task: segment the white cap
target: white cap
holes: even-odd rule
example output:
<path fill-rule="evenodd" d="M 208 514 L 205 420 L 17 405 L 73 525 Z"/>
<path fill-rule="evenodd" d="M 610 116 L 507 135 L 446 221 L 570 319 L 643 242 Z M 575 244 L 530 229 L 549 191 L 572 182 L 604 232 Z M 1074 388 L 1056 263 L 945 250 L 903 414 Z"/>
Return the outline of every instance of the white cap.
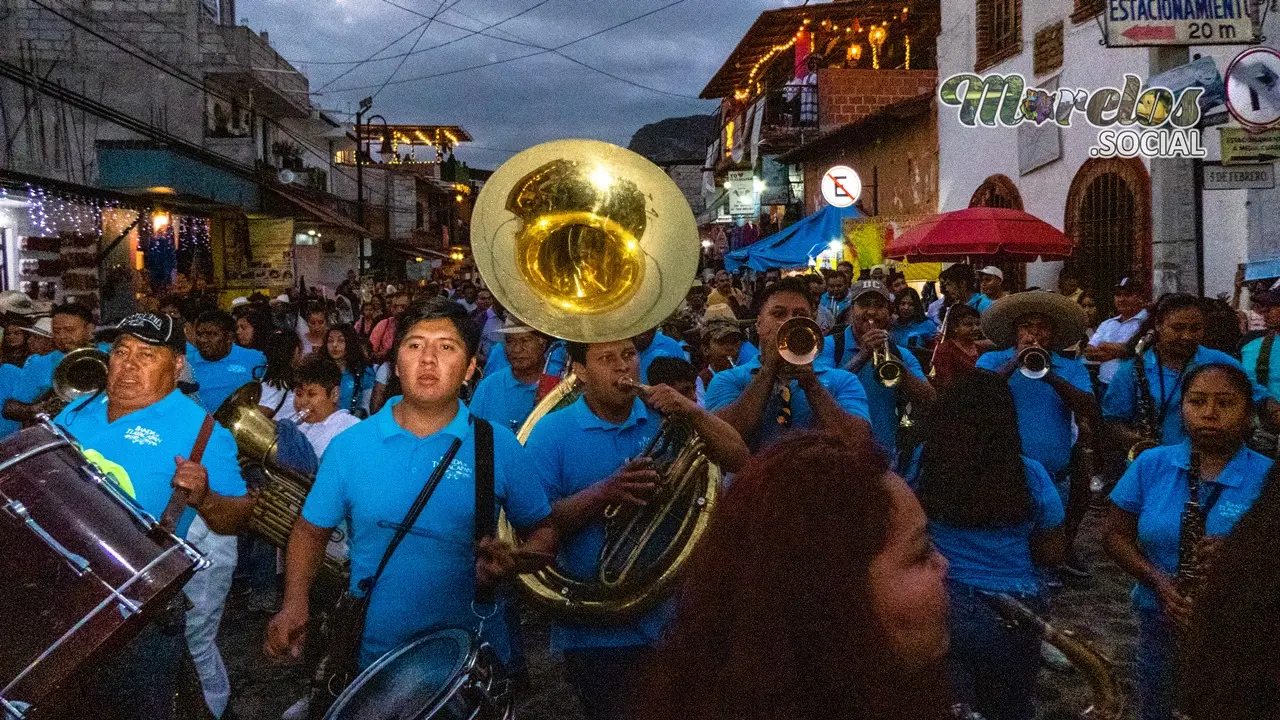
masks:
<path fill-rule="evenodd" d="M 285 304 L 289 303 L 290 299 L 287 294 L 281 294 L 274 299 L 273 302 L 283 303 Z"/>
<path fill-rule="evenodd" d="M 882 264 L 875 264 L 870 269 L 869 274 L 874 274 L 878 271 L 881 273 L 887 273 L 887 269 L 886 265 Z"/>
<path fill-rule="evenodd" d="M 245 297 L 242 296 L 234 298 L 229 305 L 233 308 L 249 304 L 249 300 Z"/>
<path fill-rule="evenodd" d="M 1000 268 L 993 266 L 987 266 L 978 271 L 979 274 L 989 275 L 997 277 L 1003 280 L 1003 274 Z"/>

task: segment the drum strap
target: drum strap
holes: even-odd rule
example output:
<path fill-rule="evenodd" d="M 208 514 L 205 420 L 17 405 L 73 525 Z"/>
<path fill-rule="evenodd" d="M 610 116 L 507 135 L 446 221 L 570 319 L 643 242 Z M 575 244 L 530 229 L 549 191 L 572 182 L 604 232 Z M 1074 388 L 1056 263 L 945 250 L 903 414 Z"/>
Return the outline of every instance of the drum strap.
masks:
<path fill-rule="evenodd" d="M 171 533 L 175 530 L 178 522 L 188 503 L 188 492 L 184 489 L 175 487 L 159 521 L 162 528 Z M 199 464 L 213 430 L 214 420 L 211 415 L 206 414 L 199 432 L 188 457 L 189 461 Z"/>
<path fill-rule="evenodd" d="M 482 539 L 492 536 L 496 531 L 494 463 L 494 444 L 493 429 L 489 422 L 478 417 L 474 419 L 475 445 L 475 494 L 474 533 L 477 546 Z M 477 605 L 491 605 L 494 601 L 493 587 L 476 584 L 475 601 Z"/>

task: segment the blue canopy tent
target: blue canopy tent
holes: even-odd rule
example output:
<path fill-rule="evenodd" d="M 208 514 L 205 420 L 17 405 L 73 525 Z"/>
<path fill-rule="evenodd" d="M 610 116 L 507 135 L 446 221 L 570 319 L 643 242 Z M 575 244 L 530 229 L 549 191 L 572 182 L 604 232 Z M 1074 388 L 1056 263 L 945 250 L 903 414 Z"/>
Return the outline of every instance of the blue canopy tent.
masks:
<path fill-rule="evenodd" d="M 770 268 L 784 268 L 804 266 L 829 246 L 832 241 L 843 241 L 843 221 L 847 218 L 860 218 L 866 216 L 854 207 L 838 208 L 828 205 L 821 210 L 805 217 L 780 231 L 725 256 L 725 268 L 734 273 L 743 265 L 760 272 Z"/>

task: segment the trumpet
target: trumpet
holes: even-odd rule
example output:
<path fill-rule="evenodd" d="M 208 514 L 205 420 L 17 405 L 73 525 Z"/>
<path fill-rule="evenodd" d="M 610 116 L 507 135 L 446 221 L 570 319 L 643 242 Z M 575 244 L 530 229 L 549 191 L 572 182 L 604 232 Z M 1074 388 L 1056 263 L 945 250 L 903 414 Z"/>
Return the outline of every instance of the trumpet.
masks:
<path fill-rule="evenodd" d="M 790 364 L 799 366 L 811 364 L 822 351 L 823 337 L 821 329 L 816 322 L 809 318 L 798 315 L 785 321 L 779 328 L 776 338 L 776 345 L 781 359 Z"/>
<path fill-rule="evenodd" d="M 1049 374 L 1051 359 L 1049 352 L 1038 346 L 1030 346 L 1018 352 L 1016 360 L 1020 373 L 1030 379 L 1041 379 Z"/>
<path fill-rule="evenodd" d="M 902 363 L 891 355 L 887 343 L 875 349 L 874 348 L 871 362 L 877 378 L 881 385 L 887 388 L 894 388 L 901 382 L 905 369 Z"/>

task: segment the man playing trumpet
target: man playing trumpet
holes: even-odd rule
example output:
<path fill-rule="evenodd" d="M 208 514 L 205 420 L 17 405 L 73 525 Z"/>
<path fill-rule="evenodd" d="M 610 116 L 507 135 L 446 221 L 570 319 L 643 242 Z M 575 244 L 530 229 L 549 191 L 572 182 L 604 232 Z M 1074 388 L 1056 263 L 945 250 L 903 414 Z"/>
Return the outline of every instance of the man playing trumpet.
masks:
<path fill-rule="evenodd" d="M 559 562 L 561 569 L 577 578 L 595 578 L 605 537 L 605 510 L 610 506 L 645 505 L 660 480 L 648 457 L 640 457 L 663 424 L 660 414 L 685 419 L 703 439 L 708 459 L 727 471 L 735 471 L 747 459 L 748 449 L 739 434 L 726 422 L 698 407 L 696 403 L 668 386 L 644 387 L 634 381 L 640 374 L 639 354 L 632 339 L 589 344 L 568 343 L 568 354 L 585 392 L 573 405 L 542 418 L 533 429 L 525 448 L 529 464 L 541 479 L 553 506 L 552 516 L 563 539 Z M 564 654 L 568 679 L 592 720 L 610 720 L 622 717 L 624 706 L 673 611 L 670 601 L 632 621 L 590 626 L 559 622 L 552 626 L 551 651 Z"/>
<path fill-rule="evenodd" d="M 793 318 L 813 319 L 814 313 L 807 283 L 801 278 L 786 278 L 763 290 L 760 314 L 756 322 L 760 345 L 760 356 L 734 368 L 716 373 L 705 394 L 706 407 L 737 430 L 753 451 L 772 443 L 791 429 L 818 428 L 852 436 L 870 432 L 867 394 L 857 377 L 846 371 L 808 362 L 802 365 L 791 365 L 779 353 L 778 334 L 784 323 Z"/>

